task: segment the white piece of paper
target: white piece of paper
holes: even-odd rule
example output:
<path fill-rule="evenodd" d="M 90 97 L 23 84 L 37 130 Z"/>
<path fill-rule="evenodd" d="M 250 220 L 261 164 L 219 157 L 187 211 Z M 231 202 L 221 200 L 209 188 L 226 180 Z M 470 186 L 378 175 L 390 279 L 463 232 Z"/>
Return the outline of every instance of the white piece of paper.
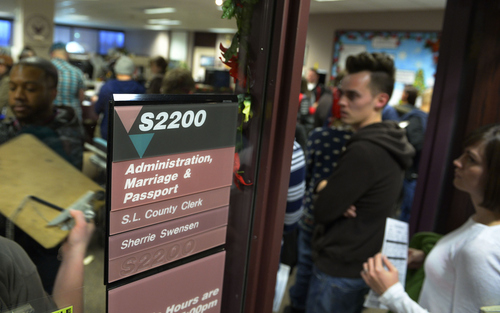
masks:
<path fill-rule="evenodd" d="M 284 296 L 290 272 L 291 267 L 285 264 L 281 263 L 279 265 L 275 289 L 275 294 L 273 304 L 273 312 L 279 312 L 282 300 Z"/>
<path fill-rule="evenodd" d="M 409 236 L 409 230 L 408 223 L 391 218 L 387 218 L 386 222 L 383 245 L 382 248 L 382 254 L 388 257 L 389 261 L 397 268 L 399 275 L 399 281 L 403 283 L 403 286 L 406 279 L 407 263 Z M 378 301 L 379 296 L 371 289 L 364 303 L 365 307 L 373 308 L 388 309 Z"/>

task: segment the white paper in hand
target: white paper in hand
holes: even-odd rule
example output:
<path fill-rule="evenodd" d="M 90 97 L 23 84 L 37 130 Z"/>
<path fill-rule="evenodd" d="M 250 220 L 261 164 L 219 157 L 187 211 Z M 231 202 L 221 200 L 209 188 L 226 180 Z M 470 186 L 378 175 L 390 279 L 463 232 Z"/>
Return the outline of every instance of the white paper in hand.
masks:
<path fill-rule="evenodd" d="M 409 230 L 408 223 L 391 218 L 387 218 L 386 222 L 384 238 L 382 249 L 382 254 L 386 256 L 397 269 L 399 274 L 399 281 L 404 285 L 406 277 L 409 235 Z M 364 306 L 372 308 L 388 309 L 378 301 L 379 296 L 371 289 L 365 301 Z"/>

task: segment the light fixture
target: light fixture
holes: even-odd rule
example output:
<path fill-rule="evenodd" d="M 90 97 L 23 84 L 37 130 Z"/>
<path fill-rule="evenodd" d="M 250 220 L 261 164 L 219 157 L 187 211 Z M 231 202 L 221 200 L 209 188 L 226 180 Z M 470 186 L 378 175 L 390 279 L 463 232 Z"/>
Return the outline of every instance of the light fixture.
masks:
<path fill-rule="evenodd" d="M 207 30 L 212 33 L 230 34 L 233 34 L 237 32 L 237 29 L 227 28 L 211 28 Z"/>
<path fill-rule="evenodd" d="M 167 26 L 163 25 L 148 25 L 144 26 L 145 29 L 154 30 L 168 30 L 169 28 Z"/>
<path fill-rule="evenodd" d="M 215 0 L 215 2 L 217 6 L 221 6 L 223 4 L 223 0 Z"/>
<path fill-rule="evenodd" d="M 179 25 L 182 23 L 178 20 L 162 19 L 149 19 L 148 22 L 150 24 L 168 25 Z"/>
<path fill-rule="evenodd" d="M 72 20 L 79 21 L 90 20 L 89 16 L 83 15 L 74 14 L 64 15 L 64 20 Z"/>
<path fill-rule="evenodd" d="M 332 2 L 341 1 L 345 1 L 343 0 L 314 0 L 317 2 Z"/>
<path fill-rule="evenodd" d="M 176 12 L 176 9 L 171 7 L 165 7 L 163 8 L 159 8 L 145 9 L 144 12 L 146 14 L 157 14 L 168 13 L 172 13 Z"/>
<path fill-rule="evenodd" d="M 68 53 L 85 53 L 85 50 L 83 46 L 77 42 L 73 41 L 71 41 L 66 45 L 66 49 Z"/>

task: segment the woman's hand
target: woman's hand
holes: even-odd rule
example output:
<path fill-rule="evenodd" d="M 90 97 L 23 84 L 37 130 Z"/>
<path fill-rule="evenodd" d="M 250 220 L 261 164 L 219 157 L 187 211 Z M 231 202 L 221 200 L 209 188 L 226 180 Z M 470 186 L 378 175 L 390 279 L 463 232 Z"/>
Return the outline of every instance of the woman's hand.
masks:
<path fill-rule="evenodd" d="M 382 256 L 382 254 L 378 253 L 373 257 L 368 259 L 363 265 L 363 271 L 361 272 L 361 276 L 363 279 L 377 294 L 382 295 L 385 291 L 398 282 L 398 271 L 394 265 L 388 260 L 386 256 Z M 387 266 L 388 270 L 383 267 L 383 263 Z"/>
<path fill-rule="evenodd" d="M 421 250 L 411 248 L 408 249 L 408 254 L 407 265 L 409 269 L 416 269 L 421 268 L 425 260 L 425 253 Z"/>

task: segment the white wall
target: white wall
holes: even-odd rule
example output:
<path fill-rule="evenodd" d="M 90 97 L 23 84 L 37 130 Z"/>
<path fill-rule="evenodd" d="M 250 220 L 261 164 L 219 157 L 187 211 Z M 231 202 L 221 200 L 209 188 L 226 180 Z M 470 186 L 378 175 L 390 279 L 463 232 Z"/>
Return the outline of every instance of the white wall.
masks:
<path fill-rule="evenodd" d="M 330 75 L 333 55 L 334 38 L 336 30 L 373 30 L 388 31 L 392 30 L 403 31 L 441 31 L 444 18 L 444 10 L 434 10 L 430 11 L 396 11 L 376 13 L 377 12 L 361 13 L 312 14 L 309 18 L 309 22 L 306 42 L 307 52 L 304 69 L 315 67 L 321 70 L 327 71 L 327 81 Z"/>
<path fill-rule="evenodd" d="M 138 55 L 148 56 L 150 57 L 161 56 L 167 59 L 169 50 L 169 35 L 168 31 L 137 30 L 130 30 L 125 32 L 125 48 L 132 53 Z"/>

